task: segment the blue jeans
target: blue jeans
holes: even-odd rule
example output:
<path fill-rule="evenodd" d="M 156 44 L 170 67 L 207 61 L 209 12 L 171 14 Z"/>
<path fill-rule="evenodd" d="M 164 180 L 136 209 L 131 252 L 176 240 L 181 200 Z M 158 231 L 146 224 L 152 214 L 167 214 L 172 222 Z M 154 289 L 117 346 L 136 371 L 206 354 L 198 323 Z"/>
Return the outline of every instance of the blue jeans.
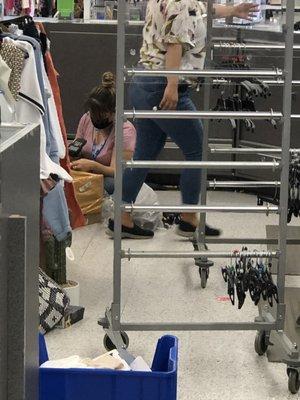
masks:
<path fill-rule="evenodd" d="M 114 192 L 114 177 L 113 177 L 108 176 L 104 177 L 104 188 L 106 192 L 110 195 L 112 195 Z"/>
<path fill-rule="evenodd" d="M 201 121 L 197 119 L 136 119 L 137 139 L 133 160 L 155 160 L 163 148 L 168 136 L 174 141 L 182 151 L 186 161 L 201 161 L 202 157 L 202 142 L 203 130 Z M 135 77 L 131 86 L 131 99 L 133 107 L 137 110 L 152 110 L 154 106 L 158 107 L 163 97 L 167 81 L 164 77 Z M 183 204 L 198 204 L 199 200 L 201 181 L 201 170 L 197 169 L 183 169 L 181 174 L 180 187 Z M 135 202 L 136 198 L 147 175 L 149 169 L 126 169 L 123 176 L 123 201 L 127 203 Z M 177 110 L 184 111 L 188 110 L 195 111 L 196 109 L 192 101 L 189 96 L 189 91 L 186 85 L 179 85 L 179 98 Z"/>

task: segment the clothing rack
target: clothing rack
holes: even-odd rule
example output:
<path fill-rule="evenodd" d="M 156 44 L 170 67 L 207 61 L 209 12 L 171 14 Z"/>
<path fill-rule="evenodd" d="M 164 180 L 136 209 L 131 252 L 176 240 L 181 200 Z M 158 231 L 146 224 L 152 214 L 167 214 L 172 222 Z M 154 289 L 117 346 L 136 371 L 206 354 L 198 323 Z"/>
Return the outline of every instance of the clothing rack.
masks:
<path fill-rule="evenodd" d="M 294 392 L 299 389 L 300 354 L 298 350 L 283 332 L 285 316 L 285 280 L 287 243 L 292 243 L 287 237 L 288 179 L 289 175 L 291 107 L 294 24 L 294 12 L 295 0 L 287 0 L 285 35 L 285 57 L 284 70 L 277 69 L 267 70 L 210 70 L 212 42 L 212 2 L 208 2 L 207 31 L 207 69 L 200 71 L 162 70 L 141 70 L 133 68 L 125 68 L 125 28 L 127 24 L 125 18 L 126 0 L 119 0 L 118 5 L 117 58 L 116 143 L 116 159 L 114 225 L 113 301 L 105 313 L 105 317 L 100 319 L 99 323 L 105 330 L 104 344 L 107 345 L 109 339 L 118 348 L 127 348 L 129 342 L 125 331 L 192 331 L 213 330 L 228 331 L 251 330 L 258 331 L 255 342 L 257 352 L 262 355 L 260 348 L 265 353 L 270 343 L 271 331 L 278 338 L 284 353 L 282 361 L 287 364 L 290 388 L 296 388 Z M 123 258 L 194 258 L 201 271 L 201 283 L 204 288 L 208 276 L 207 272 L 211 264 L 206 257 L 216 258 L 221 257 L 233 258 L 237 253 L 225 252 L 205 251 L 207 243 L 241 243 L 241 239 L 243 244 L 250 243 L 261 244 L 274 243 L 278 245 L 277 251 L 268 254 L 278 260 L 278 274 L 277 279 L 279 303 L 274 318 L 268 306 L 259 309 L 259 315 L 254 322 L 208 322 L 204 323 L 166 322 L 131 323 L 121 321 L 121 263 Z M 218 164 L 232 169 L 262 167 L 280 170 L 280 206 L 226 207 L 206 205 L 206 186 L 216 185 L 215 181 L 201 186 L 201 204 L 197 206 L 136 206 L 132 204 L 122 204 L 122 174 L 124 167 L 131 168 L 157 167 L 162 168 L 179 167 L 202 168 L 202 180 L 206 183 L 206 171 L 214 164 L 207 161 L 208 141 L 208 120 L 232 118 L 241 119 L 246 117 L 260 119 L 279 119 L 282 123 L 281 163 L 276 161 L 259 163 L 227 163 L 223 162 Z M 124 112 L 124 86 L 125 76 L 183 76 L 204 77 L 209 84 L 212 78 L 247 78 L 251 77 L 272 78 L 280 78 L 280 84 L 284 81 L 283 92 L 283 112 L 266 111 L 254 113 L 244 112 L 209 112 L 210 87 L 206 84 L 204 90 L 205 96 L 204 101 L 205 111 L 186 112 L 170 111 L 142 111 L 128 110 Z M 203 161 L 197 163 L 150 161 L 130 161 L 126 162 L 122 161 L 123 140 L 123 118 L 173 118 L 203 118 L 205 123 L 203 142 Z M 200 226 L 193 244 L 195 251 L 182 252 L 158 251 L 147 252 L 122 249 L 121 232 L 121 210 L 129 211 L 142 211 L 201 212 Z M 205 216 L 206 212 L 228 212 L 275 213 L 279 214 L 279 240 L 244 238 L 205 238 Z M 250 154 L 261 153 L 261 149 L 242 149 Z M 265 257 L 266 253 L 250 252 L 253 257 Z M 270 154 L 279 150 L 267 149 Z M 275 181 L 270 184 L 275 186 Z"/>

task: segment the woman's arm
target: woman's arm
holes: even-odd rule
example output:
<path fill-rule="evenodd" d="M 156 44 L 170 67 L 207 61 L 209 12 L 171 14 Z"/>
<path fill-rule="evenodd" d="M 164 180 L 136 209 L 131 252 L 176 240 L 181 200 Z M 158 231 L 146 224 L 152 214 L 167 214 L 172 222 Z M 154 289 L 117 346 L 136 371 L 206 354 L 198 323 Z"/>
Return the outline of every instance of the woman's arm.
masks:
<path fill-rule="evenodd" d="M 226 5 L 216 5 L 218 4 L 213 5 L 214 13 L 214 18 L 219 18 L 236 17 L 241 19 L 250 20 L 251 20 L 255 13 L 259 11 L 259 7 L 257 4 L 253 3 L 242 3 L 234 6 L 232 5 L 224 6 Z"/>
<path fill-rule="evenodd" d="M 123 153 L 123 160 L 128 161 L 132 159 L 133 155 L 134 152 L 130 150 L 124 150 Z M 116 158 L 115 149 L 113 152 L 110 168 L 113 170 L 113 174 L 110 176 L 114 176 L 114 175 L 116 164 Z"/>
<path fill-rule="evenodd" d="M 178 86 L 179 76 L 171 76 L 167 78 L 168 82 L 165 90 L 163 98 L 160 104 L 160 108 L 164 110 L 172 110 L 176 109 L 178 101 Z M 168 44 L 167 48 L 166 59 L 166 69 L 179 69 L 181 64 L 182 52 L 182 44 Z"/>
<path fill-rule="evenodd" d="M 111 176 L 113 177 L 115 173 L 115 152 L 113 152 L 113 154 L 110 166 L 106 166 L 96 161 L 91 160 L 87 159 L 82 159 L 74 161 L 70 164 L 72 169 L 81 171 L 90 172 L 98 174 L 102 174 L 105 176 Z M 124 150 L 123 153 L 123 159 L 125 160 L 129 160 L 133 157 L 133 152 L 131 151 Z"/>
<path fill-rule="evenodd" d="M 81 118 L 79 123 L 78 126 L 75 138 L 84 138 L 85 136 L 86 128 L 87 114 L 84 114 Z"/>

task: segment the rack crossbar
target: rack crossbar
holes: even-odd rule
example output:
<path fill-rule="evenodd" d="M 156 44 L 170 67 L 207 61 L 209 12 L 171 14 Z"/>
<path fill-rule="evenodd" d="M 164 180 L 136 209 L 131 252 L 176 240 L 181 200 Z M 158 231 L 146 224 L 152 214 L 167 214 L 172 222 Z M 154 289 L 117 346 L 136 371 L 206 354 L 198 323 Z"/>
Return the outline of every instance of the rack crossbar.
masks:
<path fill-rule="evenodd" d="M 203 168 L 214 169 L 258 169 L 277 169 L 280 167 L 280 163 L 276 161 L 270 162 L 230 162 L 222 161 L 218 162 L 212 161 L 137 161 L 132 160 L 124 162 L 124 166 L 128 168 L 137 168 L 141 169 L 146 168 L 153 168 L 160 169 L 164 168 L 173 169 L 181 168 L 190 169 L 199 169 Z"/>
<path fill-rule="evenodd" d="M 225 42 L 219 42 L 221 43 L 217 43 L 213 44 L 213 48 L 216 49 L 226 49 L 231 48 L 253 50 L 284 50 L 286 45 L 282 44 L 266 44 L 252 43 L 254 44 L 248 43 L 239 43 L 233 42 L 235 43 Z M 293 48 L 295 50 L 300 50 L 300 45 L 294 45 Z"/>
<path fill-rule="evenodd" d="M 157 251 L 133 251 L 129 249 L 126 251 L 122 249 L 122 257 L 129 260 L 133 258 L 166 258 L 170 259 L 177 258 L 190 258 L 195 259 L 203 257 L 216 258 L 237 258 L 242 256 L 254 258 L 278 258 L 278 252 L 274 251 L 255 251 L 249 252 L 245 251 L 241 252 L 232 252 L 204 251 L 182 251 L 177 252 Z"/>
<path fill-rule="evenodd" d="M 283 149 L 279 148 L 225 148 L 211 147 L 210 150 L 211 153 L 219 153 L 238 154 L 238 153 L 251 154 L 266 153 L 281 154 Z M 300 149 L 296 148 L 292 149 L 290 149 L 290 153 L 300 153 Z"/>
<path fill-rule="evenodd" d="M 124 113 L 124 117 L 130 119 L 140 118 L 141 119 L 218 119 L 242 119 L 249 118 L 255 120 L 266 120 L 271 119 L 278 120 L 282 119 L 283 115 L 281 112 L 263 112 L 233 111 L 235 112 L 227 111 L 147 111 L 126 110 Z M 295 118 L 300 116 L 295 115 Z"/>
<path fill-rule="evenodd" d="M 266 244 L 278 245 L 278 239 L 256 238 L 230 238 L 212 237 L 208 237 L 204 240 L 206 244 L 254 244 L 259 244 L 268 245 Z M 300 239 L 287 239 L 287 244 L 290 245 L 300 245 Z"/>
<path fill-rule="evenodd" d="M 262 330 L 269 331 L 278 329 L 276 323 L 264 322 L 219 322 L 197 323 L 178 323 L 174 322 L 154 323 L 131 323 L 129 322 L 120 324 L 121 330 L 128 331 L 208 331 L 206 330 L 215 331 L 243 331 Z"/>
<path fill-rule="evenodd" d="M 272 79 L 274 80 L 268 79 L 263 79 L 262 82 L 268 85 L 273 85 L 280 86 L 284 85 L 284 80 L 282 79 Z M 218 79 L 213 79 L 212 82 L 213 84 L 218 85 L 228 84 L 232 84 L 232 80 L 228 79 L 220 78 Z M 291 85 L 296 85 L 294 86 L 300 85 L 300 80 L 293 80 Z M 239 83 L 237 82 L 235 81 L 235 83 Z"/>
<path fill-rule="evenodd" d="M 281 182 L 277 181 L 209 181 L 208 183 L 208 187 L 211 188 L 249 188 L 268 187 L 279 187 Z"/>
<path fill-rule="evenodd" d="M 248 118 L 256 120 L 266 120 L 271 119 L 278 120 L 282 119 L 283 116 L 281 112 L 260 112 L 234 111 L 236 112 L 226 111 L 144 111 L 126 110 L 124 113 L 124 117 L 131 119 L 139 118 L 142 119 L 209 119 L 244 119 Z M 291 117 L 293 119 L 300 119 L 300 114 L 292 114 Z"/>
<path fill-rule="evenodd" d="M 248 77 L 280 77 L 284 75 L 280 69 L 261 70 L 257 69 L 249 70 L 237 70 L 217 69 L 195 70 L 154 70 L 141 69 L 129 68 L 124 71 L 130 76 L 173 76 L 181 76 L 204 77 Z"/>
<path fill-rule="evenodd" d="M 122 209 L 127 212 L 138 211 L 149 211 L 172 212 L 223 212 L 242 213 L 246 212 L 251 213 L 278 213 L 280 209 L 276 206 L 202 206 L 197 205 L 193 206 L 184 205 L 178 206 L 164 205 L 143 206 L 126 204 L 121 206 Z"/>

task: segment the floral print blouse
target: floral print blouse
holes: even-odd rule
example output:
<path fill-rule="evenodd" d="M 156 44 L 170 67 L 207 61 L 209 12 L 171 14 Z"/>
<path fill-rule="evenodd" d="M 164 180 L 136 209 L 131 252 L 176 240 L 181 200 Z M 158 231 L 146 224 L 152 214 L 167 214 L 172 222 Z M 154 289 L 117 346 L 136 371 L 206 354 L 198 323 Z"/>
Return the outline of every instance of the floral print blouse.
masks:
<path fill-rule="evenodd" d="M 168 44 L 182 44 L 183 48 L 183 55 L 181 65 L 181 69 L 203 69 L 205 58 L 206 30 L 206 4 L 197 0 L 149 0 L 143 33 L 143 44 L 140 53 L 140 63 L 147 69 L 161 69 L 165 68 L 165 58 Z"/>

